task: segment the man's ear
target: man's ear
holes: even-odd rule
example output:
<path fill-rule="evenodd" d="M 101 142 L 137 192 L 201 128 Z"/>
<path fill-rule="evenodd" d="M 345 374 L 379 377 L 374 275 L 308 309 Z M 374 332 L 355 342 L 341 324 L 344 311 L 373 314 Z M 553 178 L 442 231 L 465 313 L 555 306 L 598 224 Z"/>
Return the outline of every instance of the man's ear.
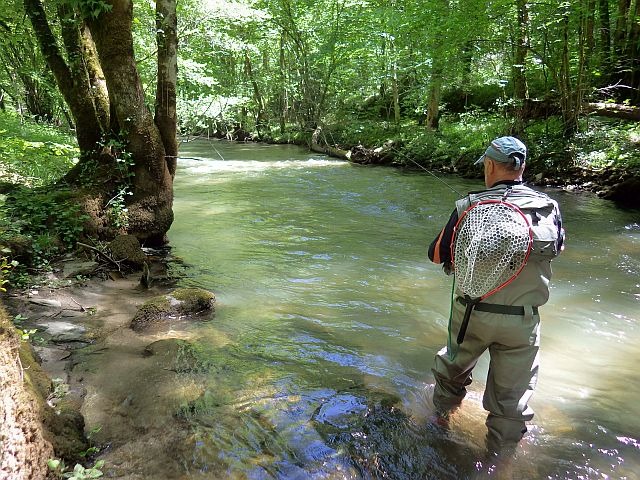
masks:
<path fill-rule="evenodd" d="M 490 175 L 493 174 L 496 167 L 493 159 L 487 158 L 485 161 L 485 165 L 486 173 Z"/>

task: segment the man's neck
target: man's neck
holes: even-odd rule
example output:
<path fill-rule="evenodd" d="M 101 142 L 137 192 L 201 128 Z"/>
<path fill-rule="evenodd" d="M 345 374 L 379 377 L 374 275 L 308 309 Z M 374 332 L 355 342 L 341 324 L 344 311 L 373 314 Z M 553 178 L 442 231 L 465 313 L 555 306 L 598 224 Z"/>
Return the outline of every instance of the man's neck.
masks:
<path fill-rule="evenodd" d="M 491 184 L 488 188 L 492 188 L 496 186 L 501 184 L 508 185 L 517 185 L 522 184 L 522 180 L 521 178 L 517 178 L 515 179 L 505 179 L 496 181 Z"/>

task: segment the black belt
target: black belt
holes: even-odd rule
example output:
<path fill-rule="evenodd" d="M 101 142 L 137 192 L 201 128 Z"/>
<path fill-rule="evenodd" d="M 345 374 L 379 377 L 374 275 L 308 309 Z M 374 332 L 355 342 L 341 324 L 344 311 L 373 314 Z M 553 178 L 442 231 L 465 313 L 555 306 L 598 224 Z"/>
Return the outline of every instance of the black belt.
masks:
<path fill-rule="evenodd" d="M 523 316 L 525 313 L 525 306 L 514 306 L 497 304 L 485 303 L 475 303 L 474 310 L 497 314 L 516 315 Z M 461 304 L 466 306 L 468 304 L 467 300 L 463 297 L 457 297 L 457 301 Z M 533 306 L 532 308 L 534 316 L 538 314 L 538 306 Z"/>

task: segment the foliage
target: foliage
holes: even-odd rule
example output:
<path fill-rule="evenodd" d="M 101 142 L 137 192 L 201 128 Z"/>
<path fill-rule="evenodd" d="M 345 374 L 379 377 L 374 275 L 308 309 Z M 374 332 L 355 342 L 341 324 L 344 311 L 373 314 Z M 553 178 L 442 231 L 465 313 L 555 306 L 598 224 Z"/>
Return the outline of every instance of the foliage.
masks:
<path fill-rule="evenodd" d="M 20 189 L 12 193 L 0 208 L 0 227 L 5 227 L 0 232 L 0 238 L 20 235 L 29 239 L 31 243 L 31 251 L 35 265 L 41 267 L 47 265 L 50 258 L 57 256 L 67 250 L 72 249 L 83 232 L 86 216 L 81 214 L 81 208 L 78 204 L 68 201 L 72 193 L 61 190 L 50 190 L 44 189 L 36 190 Z"/>
<path fill-rule="evenodd" d="M 583 119 L 576 120 L 581 100 L 608 99 L 638 104 L 638 63 L 632 45 L 640 45 L 632 7 L 610 1 L 545 3 L 515 2 L 511 0 L 452 2 L 446 0 L 393 2 L 337 0 L 238 0 L 185 0 L 177 3 L 180 21 L 178 71 L 178 113 L 180 133 L 227 136 L 238 128 L 270 141 L 305 143 L 316 124 L 332 125 L 326 141 L 347 146 L 379 146 L 385 139 L 394 138 L 402 151 L 413 158 L 453 160 L 475 154 L 492 135 L 514 133 L 527 139 L 532 153 L 543 153 L 545 164 L 604 166 L 613 162 L 638 163 L 633 151 L 632 132 L 620 124 L 592 122 L 586 131 Z M 156 19 L 153 2 L 135 2 L 133 25 L 137 65 L 148 105 L 154 104 Z M 71 141 L 44 142 L 22 135 L 0 147 L 0 163 L 7 165 L 6 155 L 15 160 L 4 172 L 41 179 L 41 164 L 26 161 L 34 148 L 38 157 L 73 157 Z M 0 33 L 0 53 L 10 54 L 18 42 L 34 44 L 32 35 L 20 25 L 22 2 L 11 0 L 5 15 L 9 31 Z M 561 110 L 557 117 L 517 119 L 521 101 L 515 94 L 518 72 L 525 78 L 529 98 L 552 102 Z M 423 124 L 434 86 L 443 84 L 438 109 L 442 119 L 437 132 L 426 132 Z M 115 226 L 126 226 L 126 192 L 114 191 L 108 207 Z M 96 17 L 109 6 L 102 0 L 67 0 L 89 16 Z M 28 75 L 14 78 L 34 78 L 42 57 L 29 62 L 8 69 L 28 71 Z M 29 83 L 12 81 L 6 72 L 0 72 L 0 90 L 11 91 L 11 85 Z M 525 49 L 521 64 L 516 64 L 515 53 L 519 46 Z M 47 79 L 39 77 L 39 93 Z M 394 119 L 395 99 L 400 116 Z"/>
<path fill-rule="evenodd" d="M 74 480 L 85 480 L 99 478 L 103 476 L 102 469 L 104 465 L 104 460 L 97 461 L 92 467 L 88 468 L 83 467 L 81 464 L 76 464 L 72 471 L 67 471 L 67 468 L 63 461 L 58 459 L 50 459 L 48 462 L 48 466 L 51 472 L 59 478 Z"/>
<path fill-rule="evenodd" d="M 54 78 L 50 71 L 46 68 L 44 59 L 30 30 L 28 22 L 24 22 L 23 4 L 22 0 L 3 0 L 0 19 L 0 64 L 4 68 L 0 68 L 0 106 L 8 104 L 14 107 L 23 117 L 46 121 L 52 121 L 64 118 L 64 105 L 61 95 L 56 88 Z"/>
<path fill-rule="evenodd" d="M 82 13 L 85 18 L 98 18 L 102 13 L 111 11 L 112 5 L 107 2 L 103 0 L 67 0 L 70 5 L 78 9 Z"/>
<path fill-rule="evenodd" d="M 0 260 L 0 292 L 7 291 L 4 287 L 5 284 L 8 283 L 7 277 L 9 273 L 12 269 L 18 265 L 18 262 L 14 260 L 10 262 L 7 257 L 1 255 Z M 5 253 L 11 253 L 7 249 L 3 249 L 2 252 Z"/>
<path fill-rule="evenodd" d="M 113 196 L 106 202 L 107 215 L 112 225 L 117 229 L 126 228 L 128 225 L 128 210 L 126 207 L 126 197 L 133 195 L 132 186 L 132 182 L 135 174 L 133 170 L 134 162 L 132 155 L 127 149 L 126 132 L 120 132 L 120 134 L 111 138 L 100 145 L 110 150 L 114 156 L 115 162 L 114 174 L 116 178 L 116 190 Z"/>
<path fill-rule="evenodd" d="M 578 165 L 593 168 L 600 168 L 615 165 L 626 165 L 630 167 L 640 167 L 640 124 L 607 120 L 590 119 L 583 129 L 576 136 L 575 148 L 578 152 L 576 161 Z"/>
<path fill-rule="evenodd" d="M 53 126 L 18 117 L 7 112 L 0 112 L 0 181 L 8 181 L 36 187 L 52 183 L 60 179 L 73 165 L 77 160 L 78 151 L 72 136 Z"/>

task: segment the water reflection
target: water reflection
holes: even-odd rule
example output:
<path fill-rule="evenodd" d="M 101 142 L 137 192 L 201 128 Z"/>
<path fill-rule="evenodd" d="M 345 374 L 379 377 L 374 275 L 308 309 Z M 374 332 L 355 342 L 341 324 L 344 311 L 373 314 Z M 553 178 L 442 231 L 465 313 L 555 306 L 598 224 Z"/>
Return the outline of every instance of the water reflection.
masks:
<path fill-rule="evenodd" d="M 209 338 L 224 336 L 230 344 L 213 348 L 220 367 L 204 380 L 204 394 L 180 413 L 194 429 L 183 463 L 191 474 L 220 475 L 232 478 L 472 478 L 478 471 L 485 426 L 480 398 L 487 367 L 486 358 L 478 366 L 469 399 L 454 418 L 450 432 L 434 430 L 424 422 L 425 411 L 416 398 L 430 377 L 433 354 L 446 340 L 451 283 L 426 258 L 426 246 L 449 216 L 456 195 L 430 176 L 384 168 L 364 168 L 310 154 L 294 147 L 249 145 L 193 142 L 182 146 L 176 183 L 175 222 L 169 234 L 173 252 L 187 264 L 181 283 L 213 289 L 219 298 L 217 318 L 196 333 L 205 347 Z M 638 311 L 640 296 L 640 231 L 636 212 L 624 212 L 596 198 L 551 191 L 562 206 L 568 233 L 568 249 L 555 264 L 551 302 L 543 308 L 542 372 L 533 403 L 537 415 L 515 466 L 514 478 L 636 478 L 640 467 L 638 399 L 640 393 Z M 476 189 L 479 184 L 447 177 L 457 191 Z"/>

